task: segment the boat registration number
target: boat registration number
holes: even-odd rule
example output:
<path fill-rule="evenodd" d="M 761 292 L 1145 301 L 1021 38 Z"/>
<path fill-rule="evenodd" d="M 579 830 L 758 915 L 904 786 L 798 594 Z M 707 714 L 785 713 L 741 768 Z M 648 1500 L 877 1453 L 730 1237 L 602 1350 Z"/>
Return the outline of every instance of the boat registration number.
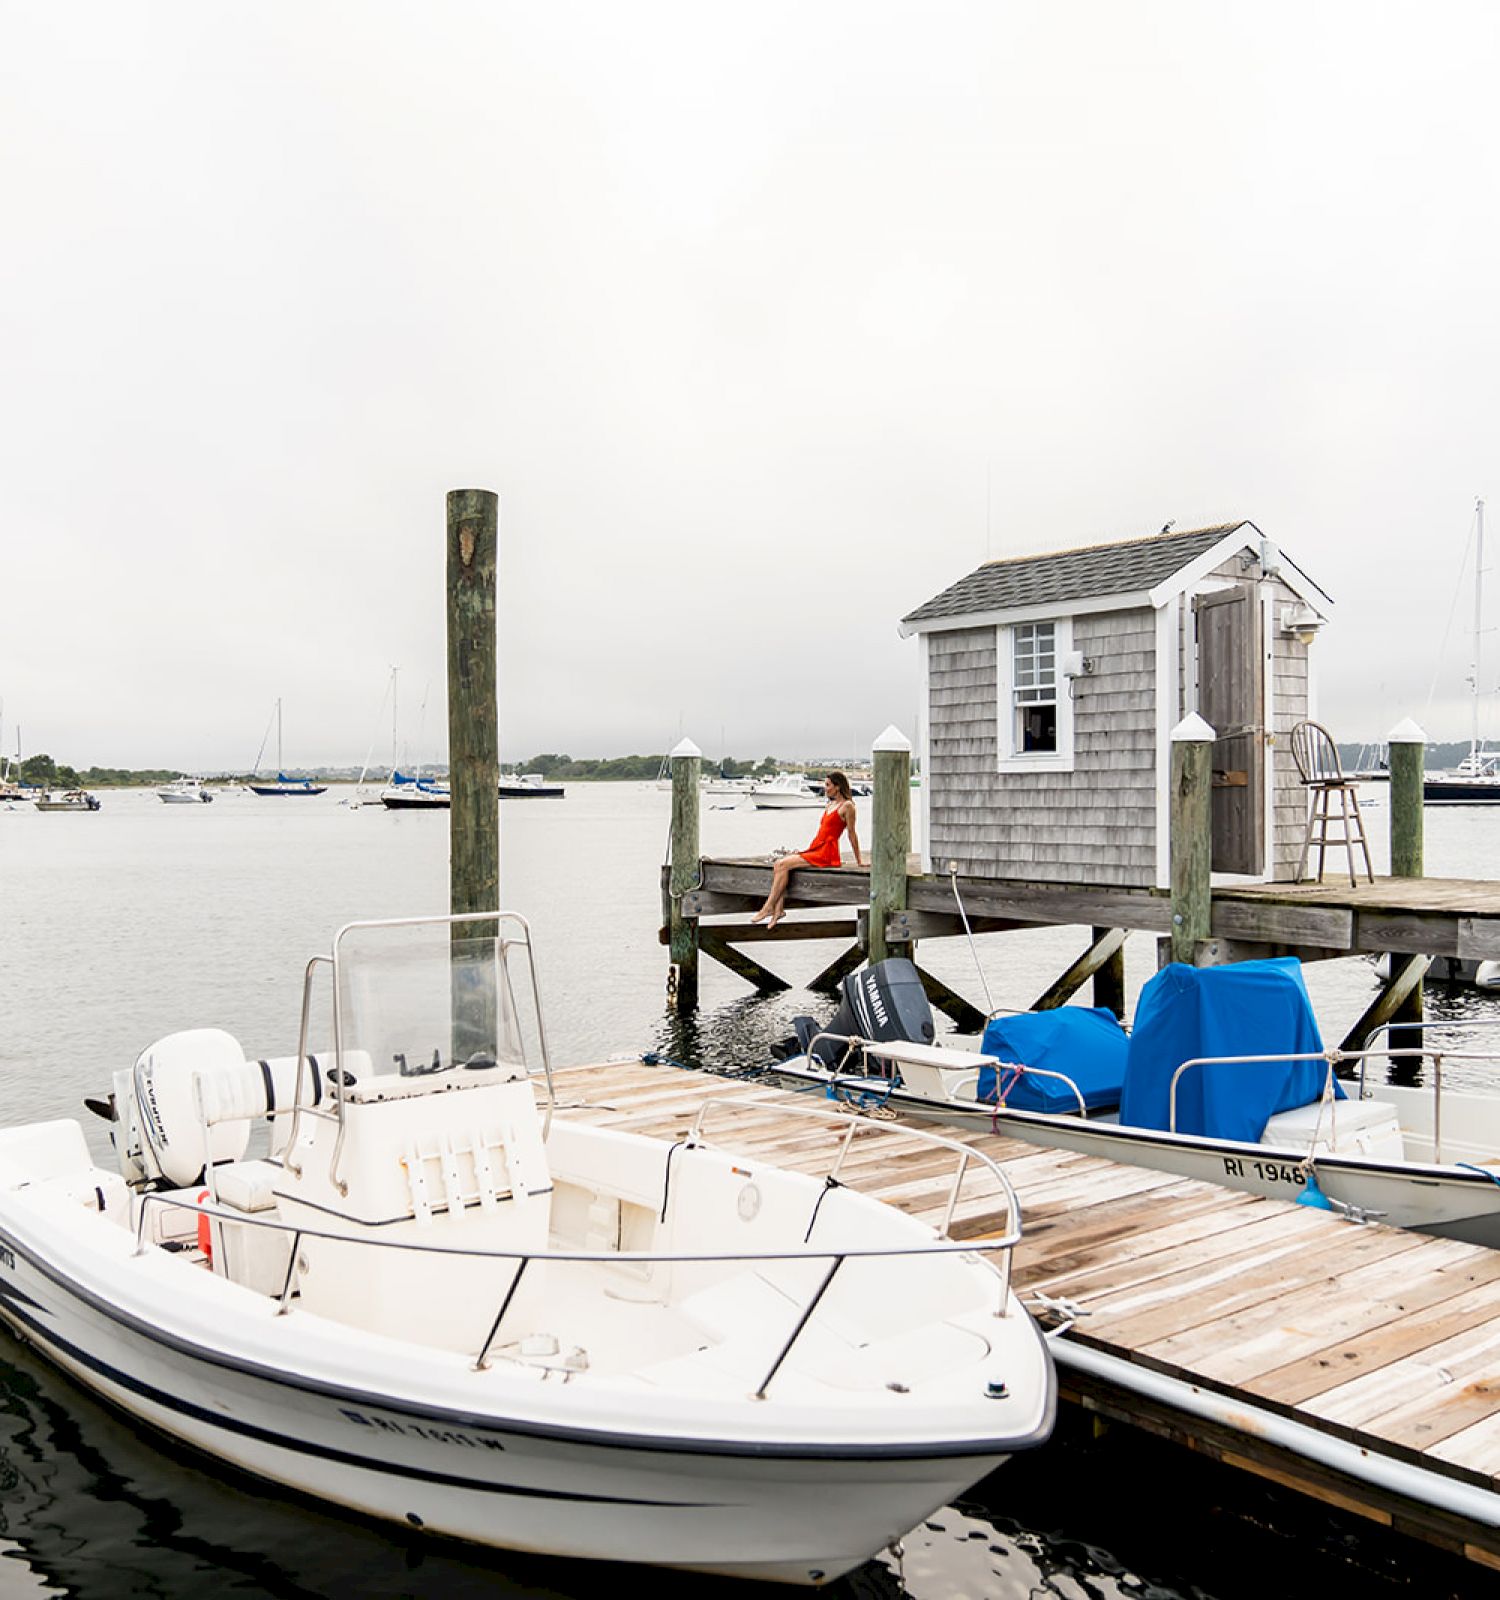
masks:
<path fill-rule="evenodd" d="M 1291 1184 L 1300 1187 L 1305 1187 L 1305 1175 L 1296 1164 L 1241 1158 L 1225 1157 L 1223 1161 L 1223 1168 L 1227 1176 L 1244 1177 L 1253 1176 L 1265 1181 Z"/>

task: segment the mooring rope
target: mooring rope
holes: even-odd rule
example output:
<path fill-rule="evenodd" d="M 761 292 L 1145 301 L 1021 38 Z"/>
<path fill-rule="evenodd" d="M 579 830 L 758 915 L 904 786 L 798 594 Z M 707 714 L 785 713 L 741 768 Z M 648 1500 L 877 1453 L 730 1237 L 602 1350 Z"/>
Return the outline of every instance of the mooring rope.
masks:
<path fill-rule="evenodd" d="M 969 921 L 958 886 L 957 862 L 951 864 L 950 879 L 953 892 L 969 946 L 986 1000 L 986 1012 L 988 1018 L 994 1016 L 996 1011 L 978 955 Z"/>

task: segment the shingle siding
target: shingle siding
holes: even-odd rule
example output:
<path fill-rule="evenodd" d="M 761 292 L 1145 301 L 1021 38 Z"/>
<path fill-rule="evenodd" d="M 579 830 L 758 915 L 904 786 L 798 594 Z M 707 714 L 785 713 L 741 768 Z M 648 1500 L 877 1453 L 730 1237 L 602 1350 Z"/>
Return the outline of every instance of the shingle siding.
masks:
<path fill-rule="evenodd" d="M 1038 881 L 1148 887 L 1156 882 L 1157 725 L 1156 718 L 1156 613 L 1147 607 L 1073 616 L 1073 648 L 1098 663 L 1094 674 L 1074 680 L 1074 769 L 1072 773 L 999 772 L 997 629 L 991 626 L 938 629 L 929 633 L 929 764 L 927 774 L 931 861 L 957 860 L 964 874 Z M 1275 581 L 1270 626 L 1274 740 L 1267 750 L 1274 793 L 1269 862 L 1273 878 L 1291 879 L 1299 861 L 1305 818 L 1305 796 L 1290 755 L 1289 730 L 1307 714 L 1308 648 L 1276 628 L 1281 608 L 1298 597 Z M 1188 708 L 1194 647 L 1193 606 L 1184 601 L 1177 641 L 1179 694 L 1167 721 L 1174 724 Z M 1242 576 L 1236 557 L 1218 575 L 1235 581 Z"/>
<path fill-rule="evenodd" d="M 961 872 L 1001 878 L 1125 885 L 1155 881 L 1154 617 L 1150 610 L 1085 615 L 1074 618 L 1073 648 L 1101 663 L 1095 675 L 1074 681 L 1074 771 L 1070 773 L 998 773 L 997 635 L 993 627 L 934 631 L 929 640 L 929 808 L 932 861 L 958 860 Z"/>

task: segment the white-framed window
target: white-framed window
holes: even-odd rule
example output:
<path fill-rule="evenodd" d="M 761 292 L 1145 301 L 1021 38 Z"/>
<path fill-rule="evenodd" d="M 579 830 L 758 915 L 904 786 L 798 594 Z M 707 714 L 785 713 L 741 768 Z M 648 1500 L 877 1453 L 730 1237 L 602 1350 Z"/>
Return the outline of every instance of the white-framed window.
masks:
<path fill-rule="evenodd" d="M 1062 675 L 1062 663 L 1072 649 L 1072 619 L 1056 618 L 1001 625 L 997 630 L 998 741 L 999 771 L 1072 771 L 1074 763 L 1071 682 Z"/>

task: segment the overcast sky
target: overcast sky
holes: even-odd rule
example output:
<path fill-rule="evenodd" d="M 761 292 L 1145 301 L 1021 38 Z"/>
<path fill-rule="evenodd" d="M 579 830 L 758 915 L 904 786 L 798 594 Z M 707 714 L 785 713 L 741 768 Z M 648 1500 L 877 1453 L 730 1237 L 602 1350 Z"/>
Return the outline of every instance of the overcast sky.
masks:
<path fill-rule="evenodd" d="M 1460 571 L 1477 496 L 1490 492 L 1500 550 L 1499 7 L 1488 4 L 773 4 L 317 4 L 0 3 L 0 676 L 5 742 L 79 764 L 244 768 L 283 696 L 287 764 L 361 760 L 393 662 L 401 665 L 404 740 L 430 682 L 424 756 L 443 746 L 443 494 L 454 486 L 494 487 L 501 497 L 502 754 L 661 750 L 685 730 L 709 753 L 844 754 L 893 721 L 915 732 L 916 644 L 897 638 L 898 617 L 987 558 L 1240 518 L 1254 519 L 1339 602 L 1319 650 L 1323 714 L 1341 738 L 1373 738 L 1410 713 L 1436 738 L 1466 735 L 1469 588 Z M 1484 680 L 1500 685 L 1500 636 L 1489 637 Z"/>

